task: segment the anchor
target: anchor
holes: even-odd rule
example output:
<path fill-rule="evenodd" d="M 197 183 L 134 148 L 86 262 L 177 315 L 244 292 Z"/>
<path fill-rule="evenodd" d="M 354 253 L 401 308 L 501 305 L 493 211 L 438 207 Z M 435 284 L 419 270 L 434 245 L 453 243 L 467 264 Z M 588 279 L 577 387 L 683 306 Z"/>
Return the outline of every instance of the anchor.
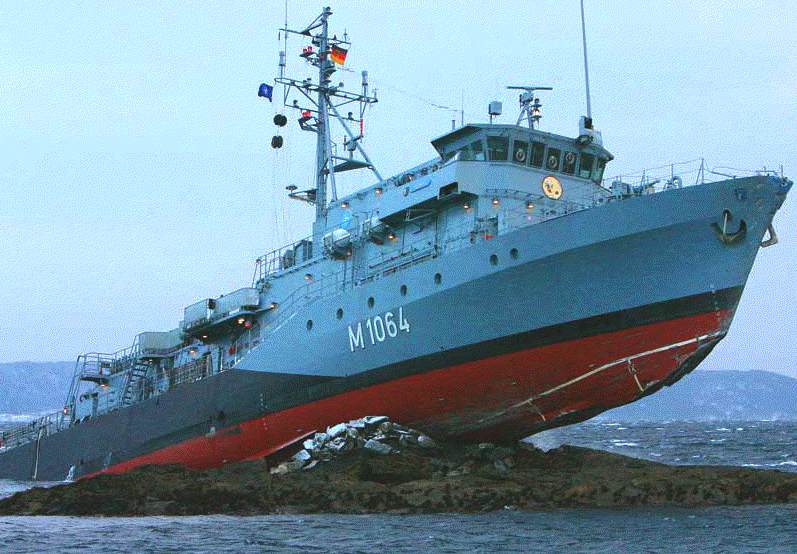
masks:
<path fill-rule="evenodd" d="M 747 229 L 747 225 L 744 220 L 740 220 L 739 226 L 736 232 L 728 233 L 728 223 L 734 218 L 728 209 L 723 211 L 723 224 L 721 228 L 716 222 L 711 225 L 720 241 L 727 245 L 731 245 L 740 241 L 746 236 Z"/>

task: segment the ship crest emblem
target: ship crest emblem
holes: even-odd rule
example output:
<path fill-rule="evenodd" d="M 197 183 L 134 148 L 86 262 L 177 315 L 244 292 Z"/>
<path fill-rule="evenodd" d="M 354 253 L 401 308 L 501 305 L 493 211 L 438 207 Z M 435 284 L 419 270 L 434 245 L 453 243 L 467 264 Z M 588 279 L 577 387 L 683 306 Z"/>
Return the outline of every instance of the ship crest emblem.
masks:
<path fill-rule="evenodd" d="M 544 193 L 546 197 L 556 200 L 560 199 L 563 193 L 563 189 L 561 184 L 559 180 L 555 177 L 549 175 L 544 178 L 541 185 Z"/>

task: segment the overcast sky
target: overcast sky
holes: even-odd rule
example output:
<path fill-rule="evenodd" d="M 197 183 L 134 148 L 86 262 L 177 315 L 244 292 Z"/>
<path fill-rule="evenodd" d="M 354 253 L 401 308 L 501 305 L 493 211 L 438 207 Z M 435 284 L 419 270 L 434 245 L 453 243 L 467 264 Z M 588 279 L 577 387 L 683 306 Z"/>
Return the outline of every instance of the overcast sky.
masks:
<path fill-rule="evenodd" d="M 173 329 L 187 304 L 250 284 L 255 256 L 310 233 L 311 208 L 283 198 L 286 184 L 309 185 L 314 137 L 289 125 L 279 154 L 269 148 L 275 106 L 256 97 L 258 84 L 277 75 L 277 29 L 283 22 L 283 1 L 271 2 L 0 2 L 0 361 L 73 359 L 81 351 L 110 351 L 129 345 L 137 331 Z M 712 166 L 750 168 L 783 166 L 792 178 L 797 170 L 797 37 L 794 2 L 587 1 L 593 116 L 615 158 L 609 175 L 704 156 Z M 433 157 L 429 140 L 450 129 L 452 113 L 430 105 L 464 106 L 467 121 L 484 121 L 488 100 L 504 100 L 503 122 L 515 122 L 516 96 L 505 85 L 534 83 L 554 86 L 544 97 L 543 129 L 574 136 L 585 105 L 578 0 L 457 2 L 336 2 L 331 26 L 336 33 L 347 31 L 354 44 L 346 64 L 357 72 L 337 74 L 356 90 L 361 69 L 367 69 L 381 101 L 366 115 L 366 145 L 384 176 Z M 797 199 L 791 197 L 775 220 L 782 244 L 760 252 L 730 335 L 703 365 L 710 368 L 769 369 L 797 376 Z M 323 3 L 290 1 L 289 16 L 296 28 L 310 22 Z M 304 71 L 295 54 L 303 44 L 289 42 L 289 61 L 299 75 Z M 342 193 L 371 182 L 349 179 L 341 183 Z"/>

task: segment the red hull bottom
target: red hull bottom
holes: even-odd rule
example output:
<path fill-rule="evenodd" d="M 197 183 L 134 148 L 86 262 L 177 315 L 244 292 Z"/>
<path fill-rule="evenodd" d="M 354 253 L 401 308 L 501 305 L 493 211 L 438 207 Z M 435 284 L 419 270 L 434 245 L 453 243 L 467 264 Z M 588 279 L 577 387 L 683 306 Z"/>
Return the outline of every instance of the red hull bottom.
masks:
<path fill-rule="evenodd" d="M 120 473 L 149 464 L 177 464 L 196 469 L 217 467 L 226 463 L 266 457 L 327 426 L 366 415 L 386 415 L 397 421 L 420 429 L 436 437 L 496 441 L 522 438 L 540 430 L 585 419 L 605 410 L 633 401 L 659 387 L 689 361 L 722 338 L 730 316 L 730 311 L 717 311 L 519 351 L 439 369 L 348 392 L 267 415 L 112 466 L 102 473 Z"/>

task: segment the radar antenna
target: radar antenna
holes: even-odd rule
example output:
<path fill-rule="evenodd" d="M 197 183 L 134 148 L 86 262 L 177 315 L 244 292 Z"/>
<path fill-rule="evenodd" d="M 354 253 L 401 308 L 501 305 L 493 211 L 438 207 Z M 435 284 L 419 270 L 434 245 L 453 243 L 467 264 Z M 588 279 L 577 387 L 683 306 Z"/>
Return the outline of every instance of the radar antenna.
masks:
<path fill-rule="evenodd" d="M 542 116 L 541 110 L 542 104 L 539 98 L 535 93 L 537 91 L 550 91 L 554 88 L 545 86 L 508 86 L 507 89 L 524 91 L 519 96 L 520 113 L 518 117 L 516 125 L 520 125 L 525 120 L 531 130 L 535 128 Z"/>
<path fill-rule="evenodd" d="M 300 114 L 298 121 L 300 129 L 316 133 L 315 189 L 299 192 L 291 191 L 290 196 L 303 199 L 316 205 L 316 221 L 314 227 L 314 239 L 319 239 L 325 228 L 328 202 L 337 200 L 335 173 L 356 169 L 369 168 L 378 179 L 383 180 L 360 143 L 364 135 L 363 119 L 366 108 L 377 101 L 376 94 L 369 95 L 368 72 L 362 71 L 362 93 L 352 93 L 343 89 L 343 83 L 332 84 L 332 76 L 337 69 L 336 65 L 345 62 L 346 54 L 351 45 L 346 34 L 339 40 L 336 35 L 329 37 L 328 20 L 332 13 L 331 7 L 324 7 L 321 13 L 310 24 L 300 31 L 289 29 L 286 24 L 282 31 L 285 35 L 294 34 L 310 40 L 310 44 L 304 47 L 300 56 L 308 63 L 318 68 L 318 78 L 316 82 L 309 78 L 301 80 L 290 78 L 284 75 L 284 54 L 280 58 L 280 75 L 274 82 L 284 85 L 283 102 L 285 106 L 297 110 Z M 336 119 L 344 129 L 348 138 L 343 142 L 349 157 L 338 156 L 333 150 L 330 128 L 330 118 Z M 343 118 L 338 110 L 342 105 L 357 104 L 357 113 L 350 111 Z M 287 101 L 292 91 L 299 94 L 302 100 Z M 355 134 L 346 122 L 358 125 L 359 133 Z M 362 157 L 362 161 L 354 157 L 355 150 Z"/>

